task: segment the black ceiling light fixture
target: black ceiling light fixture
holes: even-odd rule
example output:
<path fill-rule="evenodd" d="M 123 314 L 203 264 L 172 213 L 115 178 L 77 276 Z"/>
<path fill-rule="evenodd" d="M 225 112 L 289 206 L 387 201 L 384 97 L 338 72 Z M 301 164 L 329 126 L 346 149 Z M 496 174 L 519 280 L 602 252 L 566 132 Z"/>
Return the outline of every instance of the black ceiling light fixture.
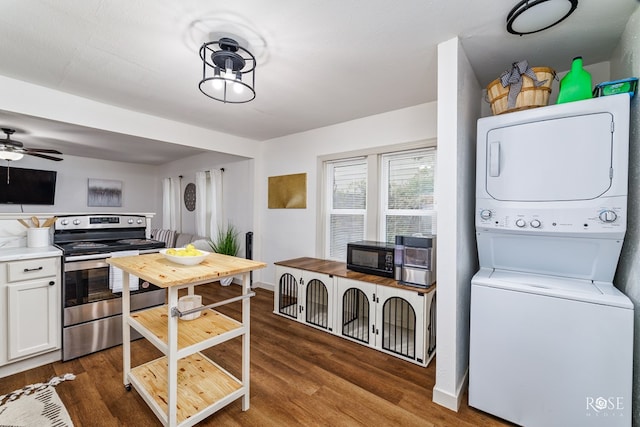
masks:
<path fill-rule="evenodd" d="M 512 34 L 520 35 L 531 34 L 545 30 L 556 25 L 565 19 L 575 11 L 578 5 L 578 0 L 522 0 L 516 4 L 507 16 L 507 31 Z"/>
<path fill-rule="evenodd" d="M 253 54 L 240 44 L 237 37 L 222 37 L 217 40 L 203 43 L 200 49 L 200 55 L 203 65 L 203 75 L 198 87 L 202 93 L 211 98 L 226 103 L 245 103 L 255 99 L 255 76 L 256 60 Z"/>

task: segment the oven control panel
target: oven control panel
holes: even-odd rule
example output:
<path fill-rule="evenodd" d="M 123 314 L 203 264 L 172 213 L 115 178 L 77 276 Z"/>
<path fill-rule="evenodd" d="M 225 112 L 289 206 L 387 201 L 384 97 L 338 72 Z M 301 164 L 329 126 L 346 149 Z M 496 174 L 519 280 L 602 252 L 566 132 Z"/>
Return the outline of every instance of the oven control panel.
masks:
<path fill-rule="evenodd" d="M 62 216 L 57 219 L 54 226 L 56 230 L 98 229 L 103 228 L 142 228 L 146 227 L 146 217 L 137 215 L 79 215 L 77 216 Z"/>

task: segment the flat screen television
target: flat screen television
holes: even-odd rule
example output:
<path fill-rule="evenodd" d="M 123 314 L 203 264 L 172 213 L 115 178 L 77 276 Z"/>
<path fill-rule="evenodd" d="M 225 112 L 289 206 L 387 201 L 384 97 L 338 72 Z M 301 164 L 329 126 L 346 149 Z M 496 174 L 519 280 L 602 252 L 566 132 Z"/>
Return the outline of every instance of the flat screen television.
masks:
<path fill-rule="evenodd" d="M 0 204 L 48 205 L 54 205 L 57 173 L 56 171 L 40 170 L 0 166 Z"/>

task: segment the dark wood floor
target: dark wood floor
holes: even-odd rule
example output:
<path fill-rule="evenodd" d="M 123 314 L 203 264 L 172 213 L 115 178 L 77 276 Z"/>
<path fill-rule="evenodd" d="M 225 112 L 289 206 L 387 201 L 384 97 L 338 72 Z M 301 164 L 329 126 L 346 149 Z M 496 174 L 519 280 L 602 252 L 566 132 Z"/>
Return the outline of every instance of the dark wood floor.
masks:
<path fill-rule="evenodd" d="M 432 403 L 436 360 L 424 368 L 273 314 L 273 293 L 258 288 L 251 304 L 251 389 L 250 409 L 242 413 L 239 399 L 203 421 L 198 426 L 501 426 L 509 424 L 466 406 L 466 396 L 458 414 Z M 120 346 L 67 362 L 58 362 L 0 379 L 0 395 L 33 383 L 43 382 L 54 376 L 70 372 L 76 375 L 76 380 L 60 383 L 56 389 L 76 426 L 155 426 L 160 424 L 155 416 L 135 390 L 127 392 L 122 385 L 122 352 Z M 241 358 L 241 343 L 239 338 L 203 352 L 234 374 L 240 376 Z M 206 303 L 240 294 L 240 286 L 221 287 L 217 285 L 197 288 Z M 157 358 L 160 353 L 144 339 L 132 343 L 132 366 Z M 239 320 L 240 302 L 219 309 L 225 313 Z"/>

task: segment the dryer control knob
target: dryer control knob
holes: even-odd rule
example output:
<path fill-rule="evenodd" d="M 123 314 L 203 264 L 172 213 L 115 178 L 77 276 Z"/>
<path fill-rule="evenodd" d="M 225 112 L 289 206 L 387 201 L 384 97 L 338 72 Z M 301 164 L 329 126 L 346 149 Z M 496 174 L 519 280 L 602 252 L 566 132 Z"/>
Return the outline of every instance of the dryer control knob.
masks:
<path fill-rule="evenodd" d="M 531 221 L 530 224 L 532 228 L 539 228 L 541 226 L 541 222 L 539 220 L 535 219 Z"/>
<path fill-rule="evenodd" d="M 606 211 L 602 211 L 599 215 L 600 220 L 606 223 L 611 223 L 617 220 L 617 215 L 614 211 L 610 210 L 604 210 Z"/>
<path fill-rule="evenodd" d="M 517 227 L 522 228 L 526 226 L 526 221 L 523 219 L 517 219 L 515 223 Z"/>
<path fill-rule="evenodd" d="M 480 217 L 485 220 L 487 220 L 491 218 L 492 217 L 492 213 L 491 211 L 487 209 L 483 209 L 480 213 Z"/>

